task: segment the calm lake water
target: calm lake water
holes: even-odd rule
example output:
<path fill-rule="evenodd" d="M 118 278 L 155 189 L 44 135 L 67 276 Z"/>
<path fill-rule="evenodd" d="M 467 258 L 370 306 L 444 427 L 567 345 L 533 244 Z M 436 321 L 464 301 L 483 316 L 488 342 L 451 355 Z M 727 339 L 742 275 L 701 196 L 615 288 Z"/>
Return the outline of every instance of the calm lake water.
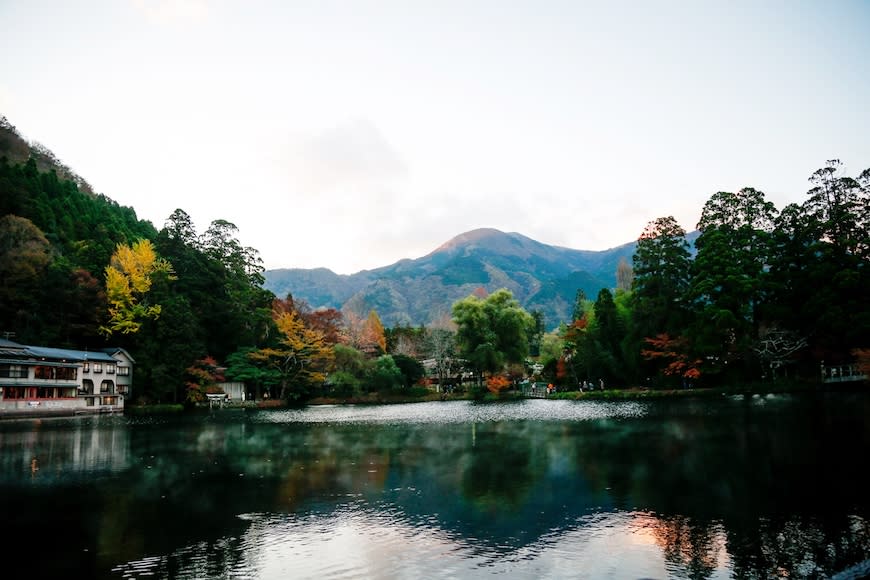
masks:
<path fill-rule="evenodd" d="M 827 394 L 609 403 L 539 400 L 505 403 L 440 402 L 370 407 L 326 406 L 290 411 L 215 410 L 184 417 L 141 418 L 106 416 L 0 422 L 0 510 L 4 525 L 2 577 L 163 578 L 202 579 L 367 578 L 408 579 L 443 578 L 830 578 L 870 558 L 870 500 L 865 472 L 870 454 L 870 394 Z"/>

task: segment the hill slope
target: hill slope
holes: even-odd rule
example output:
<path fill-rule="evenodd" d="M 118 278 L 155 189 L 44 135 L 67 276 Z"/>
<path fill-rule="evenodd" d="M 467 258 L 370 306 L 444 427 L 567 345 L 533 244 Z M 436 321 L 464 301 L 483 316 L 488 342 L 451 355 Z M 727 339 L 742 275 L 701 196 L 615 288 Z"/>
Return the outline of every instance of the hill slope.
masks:
<path fill-rule="evenodd" d="M 570 318 L 577 290 L 581 289 L 593 300 L 601 288 L 615 288 L 617 265 L 622 258 L 630 262 L 635 246 L 634 241 L 605 251 L 583 251 L 544 244 L 517 233 L 507 233 L 492 229 L 477 229 L 456 236 L 427 255 L 417 259 L 405 259 L 391 265 L 350 275 L 338 275 L 326 269 L 278 269 L 265 271 L 265 287 L 281 297 L 291 294 L 306 301 L 313 307 L 332 307 L 364 315 L 374 308 L 386 326 L 429 324 L 450 313 L 452 303 L 467 296 L 480 286 L 490 292 L 502 288 L 508 288 L 525 308 L 544 312 L 547 328 L 553 328 Z"/>

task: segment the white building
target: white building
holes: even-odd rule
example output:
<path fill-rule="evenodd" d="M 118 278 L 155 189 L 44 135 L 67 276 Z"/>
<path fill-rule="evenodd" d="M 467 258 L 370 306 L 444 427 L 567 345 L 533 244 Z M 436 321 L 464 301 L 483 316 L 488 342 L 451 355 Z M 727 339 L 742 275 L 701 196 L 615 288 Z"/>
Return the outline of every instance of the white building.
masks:
<path fill-rule="evenodd" d="M 125 398 L 131 395 L 134 359 L 123 349 L 117 348 L 87 351 L 23 345 L 0 338 L 0 416 L 69 414 L 123 411 Z"/>

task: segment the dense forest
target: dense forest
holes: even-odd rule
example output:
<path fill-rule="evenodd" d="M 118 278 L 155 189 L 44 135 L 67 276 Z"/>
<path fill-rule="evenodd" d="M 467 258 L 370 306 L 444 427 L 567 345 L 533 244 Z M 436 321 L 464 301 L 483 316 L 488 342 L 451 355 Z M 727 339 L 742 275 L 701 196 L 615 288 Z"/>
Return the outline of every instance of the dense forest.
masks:
<path fill-rule="evenodd" d="M 655 218 L 640 235 L 632 264 L 620 264 L 617 287 L 589 297 L 578 291 L 573 316 L 553 332 L 545 332 L 540 313 L 523 311 L 506 291 L 471 296 L 453 305 L 453 316 L 428 327 L 384 328 L 374 310 L 366 317 L 333 309 L 315 310 L 291 295 L 278 297 L 263 288 L 263 270 L 257 250 L 240 245 L 232 222 L 216 219 L 200 235 L 188 213 L 176 208 L 160 229 L 105 196 L 93 193 L 87 183 L 59 163 L 45 165 L 48 149 L 32 146 L 22 155 L 23 140 L 4 118 L 0 145 L 0 333 L 20 343 L 83 349 L 122 346 L 136 358 L 135 396 L 144 402 L 199 401 L 222 380 L 244 380 L 253 394 L 300 401 L 321 393 L 347 397 L 377 391 L 412 390 L 429 382 L 452 383 L 464 371 L 496 391 L 529 376 L 571 388 L 583 383 L 660 386 L 732 384 L 748 381 L 818 380 L 819 364 L 865 360 L 870 342 L 870 232 L 870 169 L 854 177 L 843 176 L 840 161 L 830 161 L 810 176 L 806 201 L 777 210 L 757 189 L 714 193 L 704 205 L 694 246 L 690 252 L 685 230 L 671 217 Z"/>

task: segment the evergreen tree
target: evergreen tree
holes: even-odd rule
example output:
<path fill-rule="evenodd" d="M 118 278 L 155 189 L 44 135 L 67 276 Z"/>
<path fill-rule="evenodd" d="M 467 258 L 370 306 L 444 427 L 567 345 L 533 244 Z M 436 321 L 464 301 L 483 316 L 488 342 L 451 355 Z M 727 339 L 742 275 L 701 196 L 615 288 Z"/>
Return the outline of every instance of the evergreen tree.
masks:
<path fill-rule="evenodd" d="M 763 193 L 752 188 L 745 188 L 736 193 L 717 192 L 705 204 L 698 227 L 702 233 L 696 242 L 698 252 L 693 264 L 693 273 L 690 291 L 696 310 L 692 333 L 695 351 L 709 361 L 707 372 L 722 372 L 726 367 L 745 375 L 749 370 L 752 360 L 751 347 L 758 337 L 761 310 L 770 290 L 766 266 L 770 263 L 773 224 L 777 213 L 772 203 L 766 201 Z"/>

